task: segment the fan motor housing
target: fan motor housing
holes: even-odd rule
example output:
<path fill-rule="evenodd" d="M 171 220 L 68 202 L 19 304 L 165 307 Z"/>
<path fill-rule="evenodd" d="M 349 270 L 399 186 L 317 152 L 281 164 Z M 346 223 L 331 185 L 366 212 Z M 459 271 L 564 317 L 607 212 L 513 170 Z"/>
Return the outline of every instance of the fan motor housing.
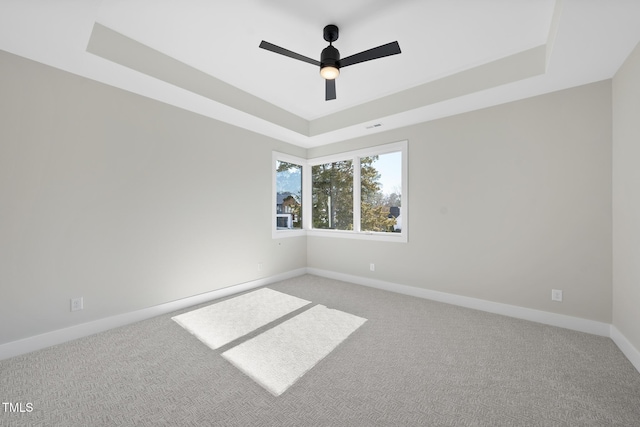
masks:
<path fill-rule="evenodd" d="M 320 63 L 322 68 L 326 66 L 332 66 L 338 68 L 340 67 L 339 63 L 340 59 L 340 54 L 338 50 L 331 45 L 322 50 Z"/>

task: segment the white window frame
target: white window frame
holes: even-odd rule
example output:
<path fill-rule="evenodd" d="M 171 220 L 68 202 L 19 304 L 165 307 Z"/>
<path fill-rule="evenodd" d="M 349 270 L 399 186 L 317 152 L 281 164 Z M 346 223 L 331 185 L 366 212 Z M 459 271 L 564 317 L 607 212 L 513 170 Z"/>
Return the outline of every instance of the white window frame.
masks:
<path fill-rule="evenodd" d="M 305 189 L 304 187 L 306 179 L 304 175 L 308 169 L 307 160 L 294 156 L 277 152 L 272 152 L 272 202 L 271 206 L 272 216 L 272 238 L 283 238 L 303 236 L 307 234 L 307 230 L 303 228 L 301 229 L 279 230 L 276 225 L 277 221 L 276 204 L 277 206 L 277 182 L 277 162 L 280 161 L 291 163 L 302 166 L 302 191 L 303 227 L 306 227 L 305 208 Z"/>
<path fill-rule="evenodd" d="M 325 237 L 358 239 L 404 243 L 408 242 L 409 211 L 408 202 L 408 140 L 393 143 L 304 160 L 297 157 L 277 152 L 273 152 L 272 168 L 273 174 L 272 197 L 272 229 L 273 238 L 292 237 L 304 235 Z M 402 227 L 400 232 L 377 232 L 361 230 L 361 205 L 360 158 L 385 154 L 401 151 L 402 165 L 401 212 L 402 220 Z M 352 161 L 354 166 L 353 197 L 353 212 L 354 230 L 316 229 L 312 228 L 312 178 L 311 167 L 318 165 L 346 160 Z M 294 230 L 277 230 L 276 223 L 276 169 L 277 161 L 283 161 L 297 164 L 302 166 L 302 214 L 303 228 Z"/>

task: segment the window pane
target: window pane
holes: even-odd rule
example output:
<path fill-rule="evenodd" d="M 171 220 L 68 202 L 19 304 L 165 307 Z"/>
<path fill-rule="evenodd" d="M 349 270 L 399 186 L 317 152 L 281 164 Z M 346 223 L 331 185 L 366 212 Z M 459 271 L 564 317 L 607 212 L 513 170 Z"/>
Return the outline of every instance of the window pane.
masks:
<path fill-rule="evenodd" d="M 293 229 L 302 229 L 302 166 L 291 163 L 280 161 L 276 161 L 276 227 L 278 230 Z"/>
<path fill-rule="evenodd" d="M 353 230 L 353 162 L 349 160 L 335 162 L 312 166 L 312 188 L 313 206 L 312 210 L 313 228 L 324 229 Z"/>
<path fill-rule="evenodd" d="M 361 176 L 361 230 L 377 232 L 400 232 L 402 227 L 401 206 L 402 178 L 402 162 L 401 152 L 378 155 L 360 158 Z"/>

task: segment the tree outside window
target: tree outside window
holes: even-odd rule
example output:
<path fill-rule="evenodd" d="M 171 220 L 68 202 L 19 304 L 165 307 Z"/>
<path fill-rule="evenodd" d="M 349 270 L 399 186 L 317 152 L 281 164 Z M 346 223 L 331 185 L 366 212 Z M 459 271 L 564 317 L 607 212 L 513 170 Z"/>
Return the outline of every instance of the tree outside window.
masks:
<path fill-rule="evenodd" d="M 353 162 L 349 160 L 317 165 L 312 167 L 313 203 L 312 209 L 313 215 L 313 228 L 324 229 L 353 230 Z"/>
<path fill-rule="evenodd" d="M 360 177 L 361 189 L 361 230 L 375 232 L 395 232 L 401 230 L 399 218 L 401 205 L 401 187 L 388 188 L 390 184 L 384 185 L 381 172 L 384 172 L 385 180 L 389 183 L 401 183 L 401 158 L 398 153 L 380 155 L 363 157 L 359 160 L 361 171 Z M 387 170 L 383 171 L 379 170 L 384 162 Z"/>

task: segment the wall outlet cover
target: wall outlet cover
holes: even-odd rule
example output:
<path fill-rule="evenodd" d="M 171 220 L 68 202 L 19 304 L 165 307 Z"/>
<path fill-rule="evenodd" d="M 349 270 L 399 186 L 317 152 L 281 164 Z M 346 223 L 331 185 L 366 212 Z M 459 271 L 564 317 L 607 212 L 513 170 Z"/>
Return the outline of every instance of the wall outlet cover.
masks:
<path fill-rule="evenodd" d="M 75 298 L 71 299 L 71 311 L 76 311 L 83 310 L 83 297 L 78 297 L 80 298 Z"/>

